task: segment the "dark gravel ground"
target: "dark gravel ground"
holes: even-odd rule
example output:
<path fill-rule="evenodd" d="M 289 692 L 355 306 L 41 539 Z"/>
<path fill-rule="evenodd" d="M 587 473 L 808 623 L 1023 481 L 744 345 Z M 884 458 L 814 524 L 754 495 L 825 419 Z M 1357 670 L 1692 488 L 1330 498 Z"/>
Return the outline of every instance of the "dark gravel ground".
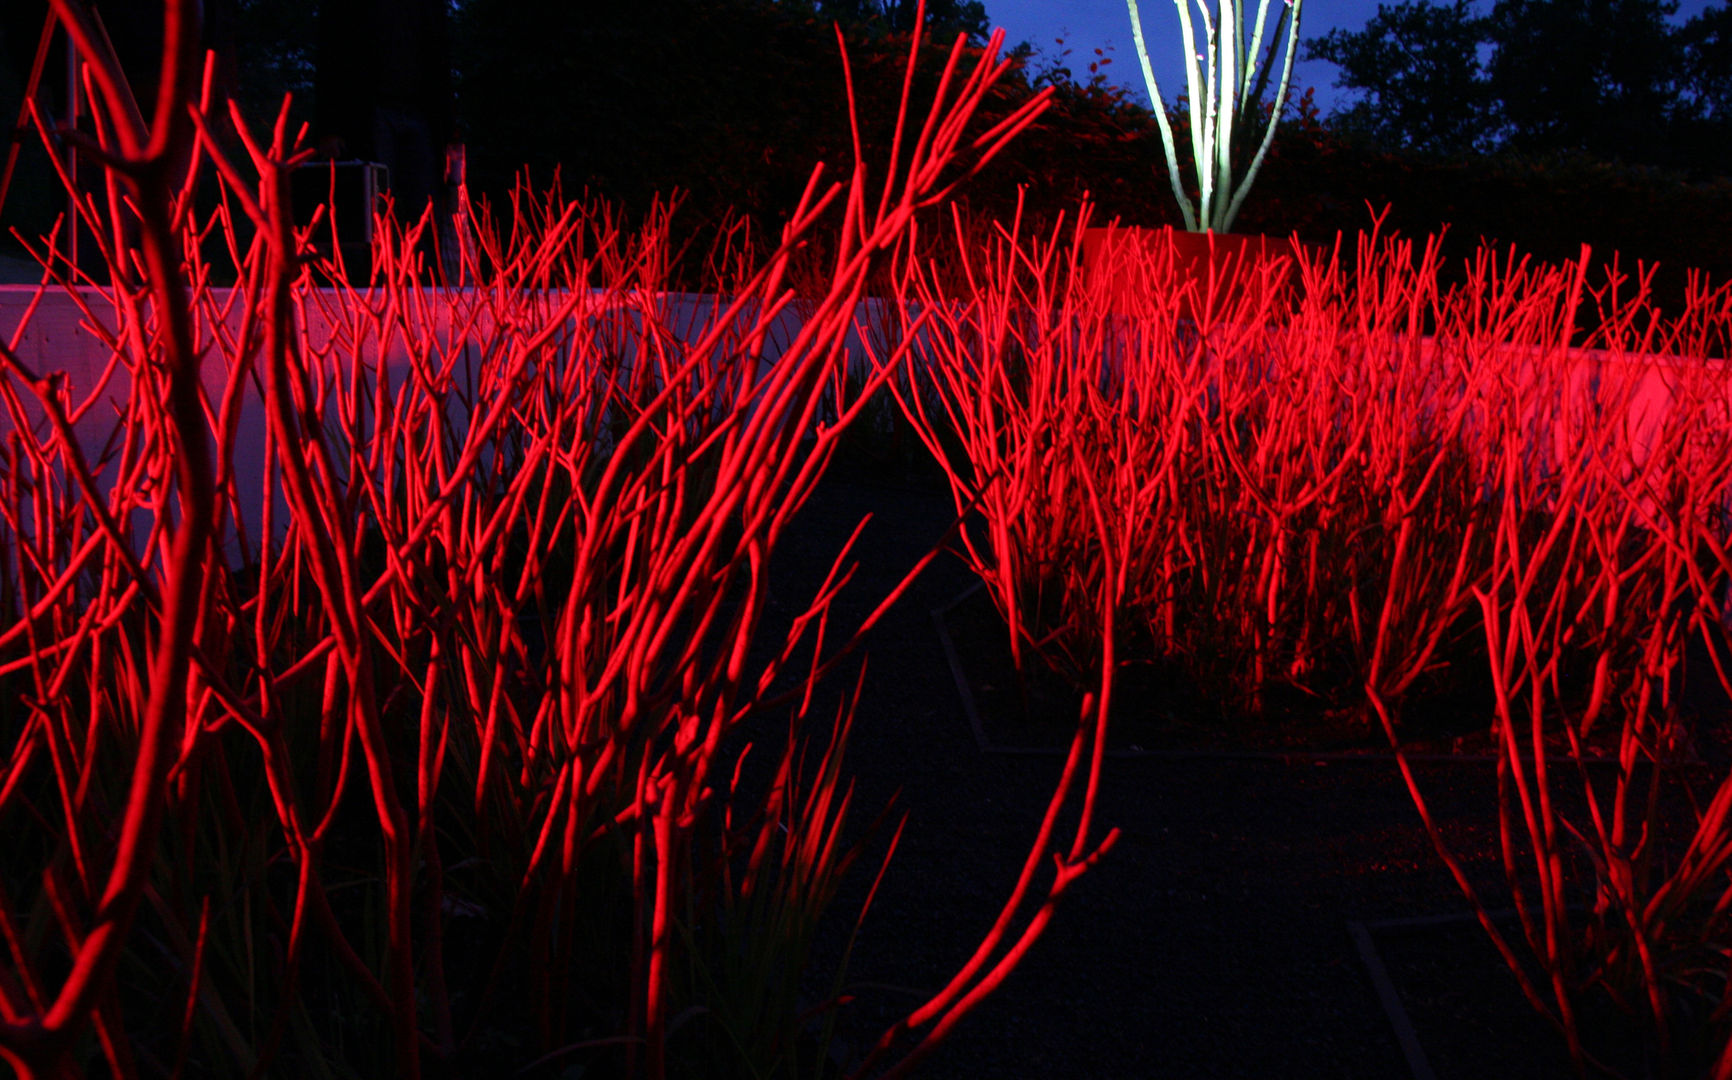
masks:
<path fill-rule="evenodd" d="M 1483 933 L 1473 925 L 1375 929 L 1380 920 L 1464 914 L 1468 907 L 1433 850 L 1392 761 L 1150 756 L 1107 761 L 1098 813 L 1101 826 L 1121 829 L 1119 845 L 1067 895 L 1045 937 L 1003 987 L 962 1023 L 918 1073 L 929 1077 L 1405 1077 L 1413 1074 L 1348 928 L 1366 922 L 1437 1076 L 1443 1079 L 1572 1076 L 1560 1039 L 1528 1008 Z M 907 831 L 856 944 L 847 976 L 856 998 L 840 1020 L 841 1053 L 854 1053 L 945 981 L 981 939 L 1013 884 L 1062 763 L 1054 756 L 983 754 L 976 745 L 930 615 L 973 583 L 960 561 L 945 555 L 868 640 L 869 670 L 847 757 L 863 821 L 894 797 L 908 816 Z M 875 515 L 861 539 L 860 569 L 841 614 L 858 620 L 945 531 L 952 505 L 941 488 L 841 478 L 825 481 L 778 553 L 777 599 L 790 606 L 811 592 L 833 552 L 865 513 Z M 1465 761 L 1422 764 L 1416 769 L 1434 812 L 1495 897 L 1495 788 L 1491 764 Z M 816 970 L 826 973 L 872 876 L 864 865 L 839 897 Z"/>

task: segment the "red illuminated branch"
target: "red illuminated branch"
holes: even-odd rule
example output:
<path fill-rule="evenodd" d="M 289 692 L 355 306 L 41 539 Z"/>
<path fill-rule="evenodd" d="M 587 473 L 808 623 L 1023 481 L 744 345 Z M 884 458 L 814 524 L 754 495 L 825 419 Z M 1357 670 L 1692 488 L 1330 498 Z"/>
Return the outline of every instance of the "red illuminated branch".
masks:
<path fill-rule="evenodd" d="M 174 537 L 162 607 L 162 629 L 150 669 L 149 698 L 114 860 L 89 931 L 76 950 L 70 974 L 39 1021 L 1 1028 L 9 1051 L 26 1074 L 51 1067 L 93 1015 L 126 940 L 155 849 L 167 774 L 179 745 L 186 716 L 186 692 L 210 529 L 213 488 L 199 390 L 199 357 L 194 350 L 189 309 L 173 227 L 173 196 L 180 179 L 170 172 L 189 152 L 192 130 L 178 104 L 191 96 L 190 80 L 198 41 L 197 4 L 180 0 L 165 5 L 162 87 L 152 127 L 146 129 L 107 40 L 77 0 L 55 0 L 55 10 L 76 40 L 104 93 L 104 117 L 118 135 L 124 186 L 139 217 L 144 271 L 162 329 L 166 365 L 168 417 L 176 444 L 175 473 L 181 516 Z"/>

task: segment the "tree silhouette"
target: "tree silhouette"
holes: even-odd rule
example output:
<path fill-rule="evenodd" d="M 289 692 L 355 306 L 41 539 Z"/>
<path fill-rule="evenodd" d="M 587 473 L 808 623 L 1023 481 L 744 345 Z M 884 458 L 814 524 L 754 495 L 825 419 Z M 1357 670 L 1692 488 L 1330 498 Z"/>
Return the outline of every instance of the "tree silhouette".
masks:
<path fill-rule="evenodd" d="M 234 56 L 234 94 L 246 115 L 259 121 L 274 115 L 285 94 L 293 94 L 296 117 L 310 119 L 315 108 L 319 5 L 301 0 L 233 0 L 231 21 Z"/>
<path fill-rule="evenodd" d="M 1474 16 L 1468 0 L 1442 6 L 1422 0 L 1389 6 L 1379 4 L 1377 13 L 1360 33 L 1336 29 L 1306 42 L 1306 60 L 1326 60 L 1342 68 L 1335 85 L 1370 95 L 1339 113 L 1337 129 L 1389 147 L 1445 155 L 1489 149 L 1493 141 L 1494 111 L 1490 85 L 1479 59 L 1479 45 L 1488 39 L 1489 20 Z"/>
<path fill-rule="evenodd" d="M 1336 86 L 1360 91 L 1364 98 L 1330 116 L 1332 128 L 1388 149 L 1450 155 L 1504 149 L 1534 154 L 1579 153 L 1600 160 L 1723 173 L 1728 163 L 1726 122 L 1732 111 L 1732 29 L 1725 5 L 1711 7 L 1679 29 L 1667 21 L 1678 9 L 1673 0 L 1498 0 L 1488 16 L 1475 16 L 1468 0 L 1443 5 L 1417 0 L 1380 8 L 1361 32 L 1335 31 L 1307 42 L 1307 58 L 1328 60 L 1342 69 Z"/>
<path fill-rule="evenodd" d="M 317 83 L 314 135 L 331 155 L 384 162 L 390 169 L 391 187 L 399 206 L 412 216 L 442 194 L 443 151 L 454 130 L 446 0 L 328 0 L 318 6 Z"/>
<path fill-rule="evenodd" d="M 1584 152 L 1597 158 L 1654 164 L 1668 163 L 1667 132 L 1679 115 L 1682 50 L 1665 19 L 1677 11 L 1676 0 L 1499 0 L 1490 18 L 1490 39 L 1494 47 L 1489 76 L 1512 147 L 1523 150 Z"/>
<path fill-rule="evenodd" d="M 1732 121 L 1732 7 L 1724 3 L 1717 7 L 1709 7 L 1689 20 L 1677 33 L 1682 47 L 1685 90 L 1704 116 Z"/>
<path fill-rule="evenodd" d="M 849 27 L 861 28 L 872 34 L 900 34 L 912 30 L 917 7 L 915 0 L 782 0 L 781 6 L 793 12 L 812 15 Z M 990 24 L 982 0 L 927 0 L 925 26 L 928 33 L 946 43 L 958 33 L 966 33 L 973 44 L 982 44 L 990 33 Z"/>

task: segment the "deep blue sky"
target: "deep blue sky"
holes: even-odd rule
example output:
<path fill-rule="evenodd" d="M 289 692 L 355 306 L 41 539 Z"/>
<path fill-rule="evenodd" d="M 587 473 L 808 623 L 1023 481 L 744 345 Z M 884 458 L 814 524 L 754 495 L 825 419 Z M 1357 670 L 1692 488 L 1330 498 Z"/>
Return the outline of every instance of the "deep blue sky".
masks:
<path fill-rule="evenodd" d="M 1108 69 L 1109 80 L 1132 89 L 1146 105 L 1146 92 L 1134 48 L 1125 0 L 984 0 L 990 22 L 1005 29 L 1007 47 L 1025 39 L 1049 57 L 1061 49 L 1053 41 L 1062 35 L 1072 52 L 1067 61 L 1079 78 L 1086 77 L 1087 65 L 1096 47 L 1107 48 L 1114 62 Z M 1173 0 L 1138 0 L 1151 61 L 1163 96 L 1170 101 L 1184 88 L 1180 24 Z M 1304 0 L 1300 39 L 1323 35 L 1338 27 L 1358 32 L 1376 13 L 1378 0 Z M 1316 100 L 1325 114 L 1348 95 L 1331 87 L 1338 73 L 1333 64 L 1297 62 L 1293 77 L 1295 98 L 1306 86 L 1317 88 Z M 1708 7 L 1708 0 L 1681 0 L 1675 21 L 1680 22 Z M 1272 33 L 1280 0 L 1271 0 L 1266 33 Z M 1491 0 L 1479 0 L 1476 9 L 1489 14 Z M 1250 19 L 1255 17 L 1255 0 L 1251 0 Z M 1194 24 L 1196 6 L 1191 0 Z"/>

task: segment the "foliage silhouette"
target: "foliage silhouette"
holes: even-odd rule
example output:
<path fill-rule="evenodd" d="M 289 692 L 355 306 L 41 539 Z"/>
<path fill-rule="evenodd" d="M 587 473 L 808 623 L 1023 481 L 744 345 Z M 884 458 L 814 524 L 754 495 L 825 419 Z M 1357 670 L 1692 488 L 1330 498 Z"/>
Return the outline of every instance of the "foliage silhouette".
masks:
<path fill-rule="evenodd" d="M 1359 33 L 1337 29 L 1307 42 L 1306 60 L 1326 60 L 1342 69 L 1336 86 L 1363 92 L 1366 97 L 1339 112 L 1333 119 L 1339 130 L 1386 146 L 1443 155 L 1486 150 L 1491 146 L 1492 101 L 1489 84 L 1477 53 L 1487 33 L 1488 20 L 1474 15 L 1468 0 L 1445 6 L 1423 1 L 1383 6 Z"/>
<path fill-rule="evenodd" d="M 1332 113 L 1329 126 L 1342 135 L 1385 149 L 1446 156 L 1504 150 L 1533 155 L 1584 154 L 1599 160 L 1688 170 L 1698 175 L 1724 174 L 1732 160 L 1725 149 L 1732 102 L 1732 66 L 1726 5 L 1711 6 L 1679 27 L 1668 22 L 1678 5 L 1662 0 L 1595 0 L 1579 5 L 1550 0 L 1498 0 L 1488 16 L 1476 15 L 1467 0 L 1446 4 L 1419 0 L 1380 7 L 1362 31 L 1336 30 L 1307 42 L 1307 58 L 1329 61 L 1341 69 L 1335 86 L 1359 92 L 1361 99 Z"/>
<path fill-rule="evenodd" d="M 877 35 L 906 33 L 913 29 L 916 6 L 914 0 L 781 0 L 781 6 L 790 11 L 813 16 L 851 28 L 858 27 Z M 949 42 L 958 33 L 965 33 L 972 44 L 983 44 L 992 30 L 982 0 L 928 0 L 925 16 L 925 32 L 939 42 Z"/>
<path fill-rule="evenodd" d="M 1600 158 L 1669 165 L 1666 133 L 1684 107 L 1677 75 L 1681 65 L 1680 43 L 1665 22 L 1678 5 L 1660 0 L 1593 0 L 1579 4 L 1542 0 L 1499 0 L 1490 18 L 1489 37 L 1494 49 L 1488 69 L 1491 86 L 1512 147 L 1528 150 L 1582 151 Z"/>

